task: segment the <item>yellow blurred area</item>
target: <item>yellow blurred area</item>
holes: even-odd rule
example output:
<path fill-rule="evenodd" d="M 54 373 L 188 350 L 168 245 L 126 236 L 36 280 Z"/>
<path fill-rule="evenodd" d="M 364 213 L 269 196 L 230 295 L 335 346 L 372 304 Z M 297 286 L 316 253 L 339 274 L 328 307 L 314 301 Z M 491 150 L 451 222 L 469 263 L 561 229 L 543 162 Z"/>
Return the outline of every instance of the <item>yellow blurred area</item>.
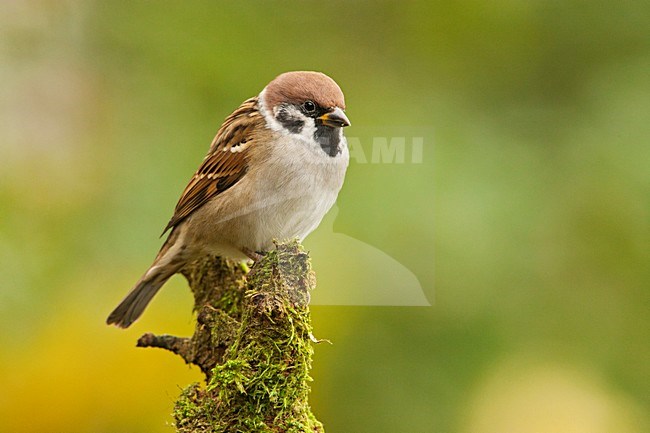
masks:
<path fill-rule="evenodd" d="M 88 431 L 93 426 L 107 427 L 125 425 L 142 426 L 148 424 L 141 414 L 147 414 L 147 418 L 157 416 L 161 423 L 170 421 L 170 408 L 181 385 L 199 380 L 199 375 L 184 368 L 181 362 L 168 356 L 160 356 L 156 354 L 131 352 L 116 352 L 110 335 L 100 341 L 97 334 L 89 331 L 79 332 L 80 327 L 89 323 L 69 323 L 54 322 L 49 324 L 48 331 L 31 342 L 39 351 L 28 350 L 13 352 L 11 360 L 3 362 L 3 397 L 0 413 L 5 431 L 26 432 Z M 160 385 L 156 378 L 176 377 L 179 387 Z"/>
<path fill-rule="evenodd" d="M 606 433 L 640 433 L 648 430 L 648 415 L 634 401 L 609 389 L 595 374 L 589 374 L 588 369 L 567 365 L 565 361 L 547 361 L 540 359 L 528 359 L 514 356 L 494 366 L 476 388 L 467 408 L 468 415 L 461 431 L 469 433 Z"/>
<path fill-rule="evenodd" d="M 25 340 L 15 339 L 4 342 L 4 349 L 0 359 L 1 370 L 0 379 L 0 415 L 2 431 L 23 432 L 61 432 L 114 431 L 127 426 L 137 431 L 171 431 L 171 408 L 181 389 L 191 383 L 203 380 L 199 369 L 187 367 L 181 359 L 155 349 L 136 349 L 135 342 L 142 332 L 137 325 L 133 330 L 121 331 L 105 326 L 102 320 L 111 299 L 105 294 L 98 294 L 84 299 L 64 299 L 53 304 L 50 310 L 34 319 L 40 322 Z M 151 315 L 154 321 L 165 322 L 166 328 L 181 335 L 191 333 L 190 314 L 176 314 L 183 302 L 158 303 L 156 312 Z M 190 309 L 191 303 L 189 294 L 184 301 Z M 171 291 L 179 289 L 178 284 L 170 284 Z M 147 320 L 145 326 L 151 326 L 151 321 Z M 92 283 L 89 278 L 84 284 Z"/>

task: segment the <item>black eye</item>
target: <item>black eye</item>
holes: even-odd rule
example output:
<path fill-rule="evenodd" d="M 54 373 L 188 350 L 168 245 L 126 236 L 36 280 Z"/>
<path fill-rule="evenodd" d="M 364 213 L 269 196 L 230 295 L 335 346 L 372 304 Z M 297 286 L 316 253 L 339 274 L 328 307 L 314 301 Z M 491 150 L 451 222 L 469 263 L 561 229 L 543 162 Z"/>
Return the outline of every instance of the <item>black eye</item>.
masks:
<path fill-rule="evenodd" d="M 312 113 L 315 112 L 316 108 L 316 107 L 315 103 L 309 100 L 305 102 L 304 101 L 303 106 L 304 110 L 308 113 Z"/>

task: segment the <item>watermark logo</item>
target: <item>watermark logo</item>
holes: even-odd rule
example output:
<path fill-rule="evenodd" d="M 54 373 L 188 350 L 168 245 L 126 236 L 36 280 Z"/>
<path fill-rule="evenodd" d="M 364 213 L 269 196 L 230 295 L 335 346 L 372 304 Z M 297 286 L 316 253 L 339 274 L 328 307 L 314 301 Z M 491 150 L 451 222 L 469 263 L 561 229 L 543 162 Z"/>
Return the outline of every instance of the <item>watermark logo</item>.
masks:
<path fill-rule="evenodd" d="M 426 294 L 417 276 L 403 263 L 373 245 L 345 234 L 334 231 L 334 223 L 338 210 L 335 204 L 315 231 L 304 240 L 307 250 L 311 251 L 312 263 L 319 283 L 311 295 L 311 305 L 386 306 L 431 306 L 428 296 L 434 296 L 430 289 Z M 355 127 L 345 131 L 351 165 L 360 164 L 375 165 L 374 170 L 382 170 L 382 165 L 399 165 L 408 170 L 409 166 L 422 165 L 433 152 L 433 130 L 429 127 L 374 127 Z M 317 147 L 306 149 L 318 153 L 317 163 L 323 163 L 322 152 L 326 151 L 330 156 L 336 156 L 340 150 L 340 136 L 321 136 Z M 258 206 L 283 205 L 268 195 Z M 312 209 L 307 209 L 301 218 L 308 219 Z M 386 197 L 386 207 L 391 205 L 390 197 Z M 295 190 L 296 198 L 305 191 Z M 287 200 L 284 195 L 277 200 Z M 378 217 L 370 214 L 368 218 Z"/>
<path fill-rule="evenodd" d="M 362 164 L 422 164 L 432 147 L 434 135 L 432 127 L 356 127 L 346 134 L 351 163 Z"/>
<path fill-rule="evenodd" d="M 304 244 L 311 252 L 313 259 L 312 263 L 318 279 L 317 287 L 312 294 L 311 305 L 402 306 L 431 306 L 428 296 L 435 296 L 431 290 L 424 291 L 419 279 L 408 266 L 380 249 L 368 243 L 345 234 L 334 232 L 334 224 L 338 211 L 336 204 L 325 217 L 317 230 L 307 237 Z M 376 169 L 381 171 L 381 165 L 396 164 L 405 167 L 422 164 L 433 156 L 434 132 L 432 127 L 361 127 L 355 126 L 345 130 L 351 164 L 364 164 L 377 165 Z M 386 197 L 388 207 L 390 198 Z"/>
<path fill-rule="evenodd" d="M 402 136 L 387 137 L 381 136 L 376 136 L 365 140 L 370 142 L 370 146 L 366 145 L 362 145 L 362 139 L 357 136 L 347 138 L 351 161 L 361 164 L 403 164 L 408 163 L 415 164 L 419 164 L 423 162 L 423 151 L 425 138 L 422 136 L 414 136 L 410 137 Z"/>

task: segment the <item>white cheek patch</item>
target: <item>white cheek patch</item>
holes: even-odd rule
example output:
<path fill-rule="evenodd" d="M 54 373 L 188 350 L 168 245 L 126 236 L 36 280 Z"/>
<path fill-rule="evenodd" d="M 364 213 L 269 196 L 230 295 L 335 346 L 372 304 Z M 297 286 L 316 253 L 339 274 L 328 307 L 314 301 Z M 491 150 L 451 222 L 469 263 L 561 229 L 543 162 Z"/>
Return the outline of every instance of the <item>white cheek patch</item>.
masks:
<path fill-rule="evenodd" d="M 267 108 L 265 98 L 265 89 L 259 95 L 259 110 L 265 120 L 267 127 L 276 132 L 289 139 L 280 146 L 275 146 L 274 149 L 278 151 L 285 145 L 291 148 L 283 150 L 286 153 L 303 155 L 305 161 L 333 162 L 332 158 L 324 152 L 321 146 L 315 138 L 317 129 L 315 119 L 305 116 L 297 107 L 290 105 L 286 105 L 282 107 L 276 107 L 272 110 Z M 299 132 L 291 133 L 276 117 L 280 109 L 285 110 L 285 114 L 303 122 L 302 126 Z M 339 133 L 342 138 L 342 132 Z"/>
<path fill-rule="evenodd" d="M 314 142 L 313 138 L 316 127 L 314 119 L 306 116 L 296 107 L 291 105 L 278 106 L 273 108 L 272 112 L 267 108 L 265 98 L 265 88 L 259 95 L 260 107 L 260 111 L 266 121 L 267 126 L 274 131 L 285 134 L 289 132 L 295 137 L 299 137 L 310 142 Z M 292 133 L 277 119 L 280 109 L 284 111 L 286 116 L 302 122 L 302 127 L 298 133 Z"/>
<path fill-rule="evenodd" d="M 299 134 L 295 134 L 301 136 L 305 140 L 311 143 L 315 142 L 314 141 L 314 134 L 316 130 L 315 119 L 305 116 L 300 114 L 303 118 L 304 124 Z"/>
<path fill-rule="evenodd" d="M 297 107 L 290 105 L 283 106 L 274 108 L 274 120 L 279 126 L 284 133 L 290 132 L 293 136 L 306 142 L 310 145 L 315 145 L 314 135 L 316 131 L 316 126 L 315 121 L 313 118 L 305 116 Z M 287 116 L 290 118 L 295 120 L 301 124 L 297 131 L 291 131 L 277 119 L 280 110 L 284 110 L 283 116 Z"/>

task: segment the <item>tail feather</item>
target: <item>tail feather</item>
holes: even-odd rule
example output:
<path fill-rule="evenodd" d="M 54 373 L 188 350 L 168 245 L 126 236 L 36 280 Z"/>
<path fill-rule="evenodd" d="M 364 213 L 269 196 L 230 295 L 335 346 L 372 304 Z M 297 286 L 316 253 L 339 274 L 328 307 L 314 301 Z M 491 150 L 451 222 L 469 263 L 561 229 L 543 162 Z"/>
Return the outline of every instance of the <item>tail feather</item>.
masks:
<path fill-rule="evenodd" d="M 106 323 L 115 325 L 122 328 L 127 328 L 136 320 L 140 317 L 151 300 L 166 281 L 179 270 L 180 266 L 173 267 L 167 266 L 151 276 L 152 270 L 148 271 L 108 317 Z"/>
<path fill-rule="evenodd" d="M 136 320 L 140 317 L 151 300 L 168 279 L 182 268 L 184 261 L 183 255 L 178 253 L 184 249 L 177 244 L 180 233 L 178 229 L 174 229 L 170 234 L 157 256 L 153 264 L 121 302 L 111 313 L 108 317 L 106 323 L 110 325 L 113 324 L 122 328 L 127 328 Z"/>

